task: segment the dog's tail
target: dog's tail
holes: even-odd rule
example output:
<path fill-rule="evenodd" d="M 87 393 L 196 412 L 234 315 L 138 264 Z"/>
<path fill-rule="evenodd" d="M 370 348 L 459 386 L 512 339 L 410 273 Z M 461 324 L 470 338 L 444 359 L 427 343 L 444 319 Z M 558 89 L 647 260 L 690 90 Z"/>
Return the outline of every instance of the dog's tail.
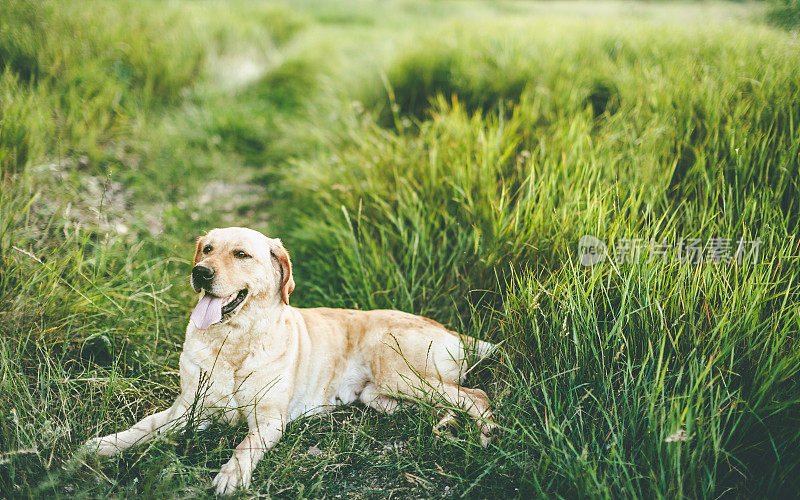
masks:
<path fill-rule="evenodd" d="M 499 346 L 499 344 L 495 344 L 475 339 L 474 352 L 481 360 L 485 358 L 490 356 Z"/>
<path fill-rule="evenodd" d="M 495 344 L 470 337 L 464 338 L 465 359 L 466 363 L 463 365 L 465 369 L 462 373 L 460 379 L 462 382 L 468 373 L 470 372 L 484 360 L 490 356 L 499 348 L 500 344 Z"/>

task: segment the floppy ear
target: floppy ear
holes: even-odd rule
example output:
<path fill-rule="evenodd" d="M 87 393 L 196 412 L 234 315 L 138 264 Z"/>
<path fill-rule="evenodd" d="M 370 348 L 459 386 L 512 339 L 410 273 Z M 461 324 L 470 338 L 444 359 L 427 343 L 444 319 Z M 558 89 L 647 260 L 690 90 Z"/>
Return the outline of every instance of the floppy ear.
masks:
<path fill-rule="evenodd" d="M 295 283 L 293 278 L 291 261 L 288 253 L 279 239 L 275 240 L 277 244 L 272 246 L 272 254 L 276 259 L 280 265 L 281 269 L 281 296 L 284 303 L 288 305 L 289 303 L 289 296 L 293 291 L 295 287 Z"/>
<path fill-rule="evenodd" d="M 195 255 L 194 253 L 193 265 L 195 265 L 200 261 L 202 246 L 201 242 L 202 238 L 203 237 L 198 237 L 197 239 L 196 248 Z"/>

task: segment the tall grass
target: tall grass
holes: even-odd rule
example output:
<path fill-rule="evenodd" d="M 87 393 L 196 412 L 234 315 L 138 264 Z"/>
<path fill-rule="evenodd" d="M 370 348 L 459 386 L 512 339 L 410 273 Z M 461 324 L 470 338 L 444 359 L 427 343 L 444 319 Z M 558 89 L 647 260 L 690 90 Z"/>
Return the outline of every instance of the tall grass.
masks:
<path fill-rule="evenodd" d="M 771 7 L 767 13 L 767 20 L 772 24 L 787 29 L 796 31 L 800 25 L 800 3 L 795 0 L 780 0 L 772 2 Z"/>
<path fill-rule="evenodd" d="M 674 496 L 712 496 L 723 491 L 788 493 L 799 464 L 792 450 L 798 446 L 797 239 L 799 142 L 795 128 L 800 116 L 796 50 L 779 34 L 740 26 L 737 38 L 723 36 L 730 27 L 687 32 L 677 28 L 668 35 L 652 26 L 620 30 L 594 27 L 576 35 L 508 25 L 437 32 L 388 67 L 385 80 L 388 114 L 344 115 L 345 133 L 333 140 L 334 155 L 302 162 L 289 179 L 307 211 L 290 219 L 301 228 L 294 231 L 304 282 L 321 283 L 318 301 L 358 307 L 395 307 L 432 315 L 504 344 L 505 357 L 491 370 L 508 395 L 497 400 L 507 427 L 500 446 L 502 458 L 483 471 L 486 491 L 508 486 L 498 479 L 509 472 L 528 494 Z M 651 258 L 581 269 L 575 252 L 582 234 L 595 234 L 610 243 L 624 239 L 677 244 L 684 238 L 761 240 L 761 261 L 716 263 L 708 258 L 698 265 Z M 531 41 L 529 32 L 545 33 Z"/>
<path fill-rule="evenodd" d="M 400 309 L 429 316 L 463 332 L 503 346 L 468 382 L 488 388 L 503 429 L 490 449 L 482 450 L 465 425 L 450 438 L 433 436 L 430 411 L 407 409 L 388 418 L 358 406 L 291 423 L 285 437 L 256 470 L 253 492 L 277 496 L 689 496 L 780 496 L 796 492 L 800 456 L 798 179 L 800 172 L 800 59 L 793 36 L 744 18 L 717 23 L 685 22 L 709 10 L 721 16 L 727 5 L 397 3 L 379 9 L 369 4 L 265 5 L 209 3 L 34 3 L 5 1 L 0 19 L 0 163 L 3 172 L 0 205 L 0 487 L 1 496 L 201 496 L 242 433 L 219 425 L 201 433 L 192 428 L 104 463 L 69 458 L 85 438 L 119 429 L 167 404 L 177 391 L 177 359 L 192 295 L 186 283 L 193 236 L 215 225 L 248 225 L 284 239 L 295 261 L 297 305 Z M 695 264 L 655 258 L 651 250 L 627 262 L 617 258 L 582 268 L 577 241 L 586 233 L 609 244 L 631 238 L 679 245 L 682 238 L 761 240 L 760 258 Z M 737 12 L 761 18 L 760 10 L 742 5 Z"/>

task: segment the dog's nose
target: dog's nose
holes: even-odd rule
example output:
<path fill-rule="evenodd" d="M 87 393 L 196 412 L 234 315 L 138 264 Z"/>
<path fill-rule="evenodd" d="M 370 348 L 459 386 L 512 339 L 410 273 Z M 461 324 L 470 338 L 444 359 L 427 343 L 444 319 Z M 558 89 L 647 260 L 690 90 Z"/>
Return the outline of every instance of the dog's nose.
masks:
<path fill-rule="evenodd" d="M 215 274 L 214 268 L 209 267 L 200 265 L 196 265 L 192 270 L 192 277 L 194 281 L 198 287 L 202 287 L 210 285 L 211 281 Z"/>

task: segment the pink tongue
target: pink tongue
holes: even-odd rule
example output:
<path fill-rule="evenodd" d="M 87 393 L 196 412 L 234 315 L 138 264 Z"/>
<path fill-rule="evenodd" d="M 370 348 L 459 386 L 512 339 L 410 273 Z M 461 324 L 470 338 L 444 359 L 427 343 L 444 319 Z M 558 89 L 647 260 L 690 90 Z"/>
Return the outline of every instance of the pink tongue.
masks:
<path fill-rule="evenodd" d="M 191 315 L 191 320 L 199 330 L 204 330 L 222 319 L 222 309 L 224 298 L 215 297 L 205 294 L 198 302 Z"/>

